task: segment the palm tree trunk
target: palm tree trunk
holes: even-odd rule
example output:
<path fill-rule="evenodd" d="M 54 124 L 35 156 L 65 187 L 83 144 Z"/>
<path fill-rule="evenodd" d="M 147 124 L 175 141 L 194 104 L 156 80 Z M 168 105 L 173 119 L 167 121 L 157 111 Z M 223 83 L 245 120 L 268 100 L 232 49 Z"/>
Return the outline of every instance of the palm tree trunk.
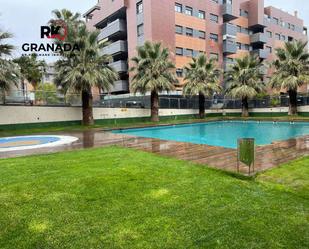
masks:
<path fill-rule="evenodd" d="M 297 115 L 297 91 L 291 90 L 288 91 L 289 95 L 289 113 L 287 114 L 292 115 Z"/>
<path fill-rule="evenodd" d="M 248 98 L 243 98 L 242 101 L 242 117 L 248 117 L 249 115 L 249 111 Z"/>
<path fill-rule="evenodd" d="M 93 113 L 93 109 L 92 105 L 93 99 L 92 94 L 90 90 L 88 91 L 84 90 L 83 92 L 82 90 L 82 107 L 83 119 L 82 124 L 86 126 L 92 125 L 94 124 Z"/>
<path fill-rule="evenodd" d="M 159 96 L 157 91 L 152 91 L 151 94 L 151 121 L 154 122 L 158 122 L 159 120 Z"/>
<path fill-rule="evenodd" d="M 199 117 L 200 119 L 204 119 L 205 115 L 205 98 L 204 94 L 200 93 L 199 94 Z"/>

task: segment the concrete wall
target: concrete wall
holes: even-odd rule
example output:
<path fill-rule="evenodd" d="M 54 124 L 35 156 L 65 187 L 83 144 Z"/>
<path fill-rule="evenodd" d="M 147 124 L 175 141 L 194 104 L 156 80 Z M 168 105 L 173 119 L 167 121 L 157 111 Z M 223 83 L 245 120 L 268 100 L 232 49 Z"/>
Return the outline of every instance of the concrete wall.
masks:
<path fill-rule="evenodd" d="M 78 107 L 50 107 L 28 106 L 0 106 L 0 125 L 18 124 L 35 123 L 62 122 L 60 121 L 79 121 L 82 117 L 82 110 Z M 150 110 L 148 109 L 105 108 L 94 108 L 94 117 L 96 120 L 125 118 L 144 117 L 150 117 Z M 198 110 L 190 109 L 160 109 L 160 116 L 189 115 L 198 114 Z M 288 107 L 279 107 L 277 108 L 269 108 L 253 109 L 249 112 L 256 113 L 288 113 Z M 240 113 L 241 109 L 227 109 L 223 110 L 206 110 L 206 114 L 236 113 Z M 304 112 L 309 113 L 309 106 L 303 106 L 298 108 L 299 112 Z"/>
<path fill-rule="evenodd" d="M 81 108 L 77 107 L 50 107 L 28 106 L 0 106 L 0 125 L 14 124 L 33 123 L 62 122 L 60 121 L 77 121 L 82 119 L 82 112 Z M 94 117 L 96 120 L 101 119 L 109 119 L 143 117 L 150 117 L 150 110 L 146 109 L 106 108 L 94 108 Z M 199 110 L 193 110 L 165 109 L 160 109 L 160 116 L 185 115 L 197 114 Z"/>

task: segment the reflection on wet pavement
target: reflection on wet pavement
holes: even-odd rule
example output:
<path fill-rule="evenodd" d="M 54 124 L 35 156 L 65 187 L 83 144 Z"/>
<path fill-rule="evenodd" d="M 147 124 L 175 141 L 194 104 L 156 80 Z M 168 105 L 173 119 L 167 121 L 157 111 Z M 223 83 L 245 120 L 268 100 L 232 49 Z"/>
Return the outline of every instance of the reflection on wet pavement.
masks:
<path fill-rule="evenodd" d="M 66 135 L 78 137 L 78 140 L 70 145 L 48 148 L 0 153 L 0 158 L 5 158 L 39 154 L 51 153 L 79 149 L 101 147 L 115 145 L 146 151 L 161 155 L 189 161 L 204 165 L 206 164 L 212 167 L 224 170 L 235 172 L 237 164 L 237 151 L 233 149 L 201 144 L 194 144 L 182 142 L 169 141 L 157 139 L 131 136 L 123 134 L 114 134 L 110 132 L 94 130 L 50 133 L 45 135 Z M 262 171 L 292 160 L 309 154 L 309 136 L 302 137 L 273 143 L 274 144 L 263 146 L 258 146 L 256 150 L 256 163 L 255 167 L 256 171 Z M 248 172 L 248 168 L 241 166 L 240 171 L 245 174 Z"/>

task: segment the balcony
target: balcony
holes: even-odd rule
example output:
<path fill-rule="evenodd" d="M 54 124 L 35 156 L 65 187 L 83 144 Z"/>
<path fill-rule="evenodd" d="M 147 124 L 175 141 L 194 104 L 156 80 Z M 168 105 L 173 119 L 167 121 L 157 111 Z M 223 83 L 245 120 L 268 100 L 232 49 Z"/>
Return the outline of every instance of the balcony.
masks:
<path fill-rule="evenodd" d="M 228 23 L 224 23 L 223 26 L 223 36 L 230 37 L 236 37 L 237 31 L 237 27 L 235 25 Z"/>
<path fill-rule="evenodd" d="M 118 80 L 120 81 L 115 81 L 113 86 L 111 88 L 109 92 L 110 93 L 125 92 L 129 92 L 129 82 L 126 80 Z"/>
<path fill-rule="evenodd" d="M 251 50 L 251 54 L 254 56 L 257 56 L 261 59 L 267 59 L 267 58 L 269 54 L 269 52 L 265 49 L 257 49 L 252 51 Z"/>
<path fill-rule="evenodd" d="M 230 40 L 226 40 L 224 41 L 223 42 L 223 53 L 226 54 L 235 54 L 237 51 L 237 46 L 235 41 Z"/>
<path fill-rule="evenodd" d="M 110 65 L 108 66 L 111 66 L 115 71 L 119 73 L 123 72 L 127 72 L 128 70 L 128 65 L 126 61 L 122 60 L 118 61 L 108 64 Z"/>
<path fill-rule="evenodd" d="M 223 21 L 226 22 L 233 20 L 237 18 L 238 17 L 234 15 L 233 10 L 233 5 L 231 4 L 227 4 L 227 3 L 222 5 L 222 9 Z"/>
<path fill-rule="evenodd" d="M 256 34 L 252 34 L 250 37 L 250 40 L 251 44 L 263 44 L 267 43 L 268 39 L 267 35 L 264 33 L 254 33 Z"/>
<path fill-rule="evenodd" d="M 127 53 L 128 49 L 127 46 L 127 42 L 122 40 L 121 40 L 114 42 L 107 46 L 102 49 L 103 54 L 106 54 L 113 55 L 121 53 Z"/>
<path fill-rule="evenodd" d="M 119 36 L 120 37 L 125 37 L 127 32 L 126 25 L 126 21 L 119 19 L 118 19 L 110 23 L 104 28 L 102 30 L 98 38 L 99 41 L 107 38 Z"/>

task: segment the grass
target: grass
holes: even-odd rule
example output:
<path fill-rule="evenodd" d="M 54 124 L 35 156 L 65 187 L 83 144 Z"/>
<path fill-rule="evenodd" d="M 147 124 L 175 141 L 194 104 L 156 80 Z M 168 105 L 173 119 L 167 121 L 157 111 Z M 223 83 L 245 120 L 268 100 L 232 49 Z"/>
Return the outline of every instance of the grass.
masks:
<path fill-rule="evenodd" d="M 0 160 L 0 248 L 178 248 L 309 248 L 309 200 L 308 196 L 309 176 L 308 167 L 309 157 L 302 159 L 260 175 L 255 179 L 240 179 L 227 174 L 191 163 L 163 157 L 144 152 L 115 147 L 104 148 L 28 157 Z"/>
<path fill-rule="evenodd" d="M 28 135 L 41 133 L 73 131 L 77 131 L 91 129 L 106 129 L 129 128 L 141 126 L 148 126 L 168 124 L 176 124 L 187 123 L 200 122 L 222 120 L 263 120 L 267 121 L 271 120 L 280 121 L 309 121 L 309 117 L 295 116 L 291 117 L 287 116 L 279 117 L 251 117 L 247 118 L 237 117 L 220 117 L 206 117 L 205 119 L 193 118 L 181 117 L 177 117 L 177 119 L 169 118 L 164 119 L 159 122 L 143 121 L 138 121 L 130 120 L 132 121 L 113 122 L 98 124 L 92 126 L 72 125 L 55 125 L 51 124 L 46 126 L 29 127 L 25 128 L 7 129 L 7 127 L 3 128 L 2 129 L 0 125 L 0 137 L 20 135 Z"/>

